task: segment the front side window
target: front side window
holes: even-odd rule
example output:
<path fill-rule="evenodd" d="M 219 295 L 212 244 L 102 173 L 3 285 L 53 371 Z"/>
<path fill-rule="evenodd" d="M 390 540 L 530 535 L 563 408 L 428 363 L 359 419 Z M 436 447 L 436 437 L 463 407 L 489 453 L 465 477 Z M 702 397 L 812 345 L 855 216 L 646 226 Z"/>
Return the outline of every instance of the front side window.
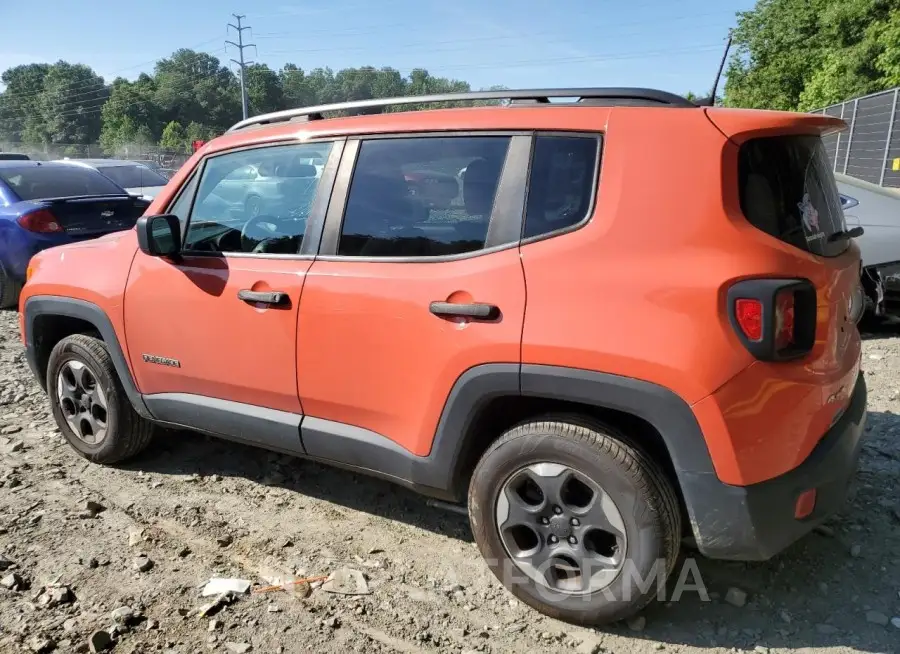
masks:
<path fill-rule="evenodd" d="M 299 252 L 309 212 L 319 188 L 322 170 L 305 162 L 314 157 L 328 158 L 332 145 L 331 141 L 294 145 L 269 147 L 239 151 L 210 158 L 204 168 L 190 215 L 184 249 L 196 252 L 294 254 Z"/>
<path fill-rule="evenodd" d="M 508 136 L 463 136 L 384 139 L 362 141 L 350 187 L 338 249 L 338 255 L 356 257 L 428 257 L 453 255 L 476 251 L 484 248 L 494 202 L 510 141 Z"/>

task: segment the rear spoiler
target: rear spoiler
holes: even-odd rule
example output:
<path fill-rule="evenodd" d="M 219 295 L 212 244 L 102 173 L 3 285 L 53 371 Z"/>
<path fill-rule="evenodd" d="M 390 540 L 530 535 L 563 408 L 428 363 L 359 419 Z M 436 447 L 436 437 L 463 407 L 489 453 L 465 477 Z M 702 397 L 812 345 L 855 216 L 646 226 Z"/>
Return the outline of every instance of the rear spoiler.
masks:
<path fill-rule="evenodd" d="M 752 138 L 789 134 L 823 136 L 845 130 L 848 126 L 842 119 L 820 114 L 812 114 L 795 112 L 715 108 L 705 108 L 704 111 L 711 122 L 722 134 L 732 141 L 739 144 Z"/>

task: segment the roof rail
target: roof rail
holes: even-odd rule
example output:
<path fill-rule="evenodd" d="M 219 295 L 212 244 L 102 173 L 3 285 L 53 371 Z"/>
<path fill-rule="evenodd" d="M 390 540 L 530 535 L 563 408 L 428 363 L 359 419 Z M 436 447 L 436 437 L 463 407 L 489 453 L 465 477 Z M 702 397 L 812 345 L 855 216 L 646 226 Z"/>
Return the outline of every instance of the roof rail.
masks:
<path fill-rule="evenodd" d="M 637 88 L 556 88 L 550 89 L 515 90 L 499 90 L 369 99 L 278 111 L 245 119 L 235 124 L 227 131 L 232 132 L 256 125 L 262 125 L 298 119 L 308 121 L 322 119 L 325 112 L 379 108 L 396 105 L 425 104 L 487 100 L 507 100 L 512 104 L 549 103 L 551 98 L 577 98 L 577 103 L 597 105 L 601 101 L 608 104 L 636 104 L 665 105 L 679 107 L 693 107 L 698 106 L 683 97 L 660 90 Z"/>

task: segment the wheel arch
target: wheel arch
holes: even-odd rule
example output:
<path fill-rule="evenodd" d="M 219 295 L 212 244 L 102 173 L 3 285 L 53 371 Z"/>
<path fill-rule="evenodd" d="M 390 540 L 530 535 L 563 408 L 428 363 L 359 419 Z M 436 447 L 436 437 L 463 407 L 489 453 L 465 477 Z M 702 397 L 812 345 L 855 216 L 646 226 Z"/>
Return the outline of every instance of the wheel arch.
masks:
<path fill-rule="evenodd" d="M 689 405 L 674 392 L 652 383 L 620 376 L 578 369 L 541 365 L 489 364 L 471 368 L 458 379 L 447 399 L 437 429 L 429 466 L 430 483 L 448 489 L 450 495 L 458 500 L 465 497 L 471 472 L 478 458 L 502 432 L 527 419 L 550 413 L 582 413 L 607 423 L 633 435 L 665 468 L 682 499 L 686 512 L 690 514 L 691 498 L 686 496 L 683 476 L 691 474 L 716 474 L 700 427 Z"/>
<path fill-rule="evenodd" d="M 96 333 L 109 350 L 116 372 L 132 406 L 141 417 L 152 419 L 136 386 L 117 334 L 108 315 L 96 304 L 78 299 L 53 296 L 32 296 L 25 301 L 24 314 L 26 355 L 30 368 L 41 385 L 46 390 L 46 372 L 50 354 L 57 343 L 68 336 L 79 333 Z"/>

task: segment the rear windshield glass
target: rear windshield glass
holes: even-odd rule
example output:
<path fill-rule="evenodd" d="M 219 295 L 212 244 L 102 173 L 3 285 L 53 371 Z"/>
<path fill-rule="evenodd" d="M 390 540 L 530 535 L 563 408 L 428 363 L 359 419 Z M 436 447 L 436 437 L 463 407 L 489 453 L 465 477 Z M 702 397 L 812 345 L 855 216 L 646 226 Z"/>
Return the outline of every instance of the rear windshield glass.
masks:
<path fill-rule="evenodd" d="M 115 182 L 124 188 L 144 187 L 155 186 L 163 186 L 167 184 L 167 180 L 147 167 L 134 165 L 136 166 L 107 166 L 100 168 L 100 172 L 107 176 Z"/>
<path fill-rule="evenodd" d="M 740 197 L 743 214 L 757 228 L 787 243 L 820 256 L 838 256 L 850 246 L 847 238 L 830 239 L 833 235 L 846 229 L 841 202 L 828 157 L 820 138 L 811 136 L 784 136 L 754 139 L 741 146 L 739 161 Z"/>
<path fill-rule="evenodd" d="M 21 200 L 32 200 L 49 198 L 91 195 L 124 195 L 125 191 L 99 173 L 92 169 L 66 165 L 35 165 L 31 166 L 0 167 L 0 177 Z"/>

